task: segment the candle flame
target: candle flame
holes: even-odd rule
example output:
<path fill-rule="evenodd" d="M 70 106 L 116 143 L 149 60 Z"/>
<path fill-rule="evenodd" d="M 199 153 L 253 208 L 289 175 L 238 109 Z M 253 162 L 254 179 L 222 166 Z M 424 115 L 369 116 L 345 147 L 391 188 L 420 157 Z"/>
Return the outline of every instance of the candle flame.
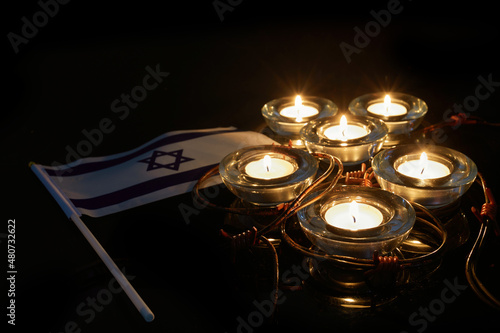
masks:
<path fill-rule="evenodd" d="M 389 112 L 391 105 L 391 99 L 389 95 L 386 95 L 384 99 L 384 106 L 387 114 L 388 112 L 389 114 Z"/>
<path fill-rule="evenodd" d="M 265 155 L 264 159 L 263 160 L 264 167 L 266 168 L 267 172 L 269 172 L 271 167 L 271 159 L 269 155 Z"/>
<path fill-rule="evenodd" d="M 302 122 L 302 118 L 300 114 L 300 110 L 302 105 L 302 100 L 300 96 L 301 95 L 297 95 L 295 99 L 295 105 L 297 114 L 296 118 L 296 122 Z"/>
<path fill-rule="evenodd" d="M 341 133 L 344 138 L 344 140 L 346 140 L 345 138 L 347 135 L 347 120 L 345 116 L 346 115 L 343 115 L 340 120 L 340 129 Z"/>
<path fill-rule="evenodd" d="M 421 170 L 420 174 L 422 175 L 424 171 L 427 166 L 428 162 L 428 158 L 426 153 L 424 152 L 423 151 L 420 157 L 420 164 Z"/>
<path fill-rule="evenodd" d="M 359 210 L 357 202 L 354 200 L 350 203 L 349 210 L 351 216 L 352 216 L 354 224 L 355 222 L 356 224 L 356 215 L 358 215 L 358 210 Z"/>
<path fill-rule="evenodd" d="M 295 101 L 295 106 L 297 107 L 302 106 L 302 100 L 300 95 L 297 95 Z"/>

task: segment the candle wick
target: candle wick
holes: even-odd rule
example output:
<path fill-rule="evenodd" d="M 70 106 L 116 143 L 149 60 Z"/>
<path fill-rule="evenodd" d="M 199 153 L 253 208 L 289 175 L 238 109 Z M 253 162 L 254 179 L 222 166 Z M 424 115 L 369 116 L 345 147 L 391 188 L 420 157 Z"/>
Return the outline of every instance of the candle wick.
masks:
<path fill-rule="evenodd" d="M 356 223 L 356 219 L 354 215 L 352 215 L 353 221 L 355 223 Z"/>
<path fill-rule="evenodd" d="M 345 130 L 341 130 L 343 131 L 341 132 L 343 137 L 347 136 L 345 135 L 345 131 L 347 130 L 343 129 Z"/>
<path fill-rule="evenodd" d="M 270 166 L 266 165 L 267 172 L 269 172 L 269 167 Z"/>
<path fill-rule="evenodd" d="M 424 171 L 425 167 L 423 167 L 420 173 L 422 175 Z"/>

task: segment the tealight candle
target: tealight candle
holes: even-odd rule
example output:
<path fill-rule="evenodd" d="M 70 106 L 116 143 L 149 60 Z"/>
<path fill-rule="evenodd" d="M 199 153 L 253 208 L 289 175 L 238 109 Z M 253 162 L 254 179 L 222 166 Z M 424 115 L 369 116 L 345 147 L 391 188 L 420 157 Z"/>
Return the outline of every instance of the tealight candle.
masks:
<path fill-rule="evenodd" d="M 318 169 L 318 162 L 314 156 L 301 149 L 272 145 L 261 145 L 244 147 L 225 156 L 219 164 L 219 173 L 224 183 L 229 190 L 243 201 L 252 204 L 270 206 L 293 200 L 313 182 Z"/>
<path fill-rule="evenodd" d="M 339 157 L 344 165 L 354 165 L 370 159 L 375 153 L 379 151 L 387 134 L 387 128 L 382 120 L 371 117 L 349 116 L 349 124 L 345 115 L 311 120 L 301 129 L 300 136 L 309 152 L 322 152 Z"/>
<path fill-rule="evenodd" d="M 398 145 L 397 147 L 381 151 L 372 159 L 372 168 L 376 179 L 381 188 L 394 193 L 428 208 L 436 208 L 445 206 L 458 200 L 468 189 L 475 180 L 477 173 L 477 168 L 474 162 L 464 154 L 449 148 L 431 145 L 425 147 L 425 155 L 421 146 L 416 144 Z"/>
<path fill-rule="evenodd" d="M 285 107 L 280 110 L 280 115 L 284 117 L 293 119 L 297 122 L 302 122 L 306 119 L 308 119 L 319 114 L 319 110 L 315 107 L 307 105 L 302 105 L 302 98 L 297 94 L 295 101 L 295 105 Z"/>
<path fill-rule="evenodd" d="M 342 116 L 340 120 L 340 124 L 329 127 L 323 133 L 325 137 L 331 140 L 337 140 L 346 141 L 359 138 L 367 135 L 368 131 L 364 127 L 356 125 L 352 125 L 348 124 L 345 116 Z"/>
<path fill-rule="evenodd" d="M 377 116 L 388 117 L 397 117 L 405 115 L 407 112 L 407 108 L 403 105 L 399 103 L 392 103 L 389 95 L 385 95 L 384 102 L 374 103 L 367 107 L 367 111 L 373 115 Z"/>
<path fill-rule="evenodd" d="M 278 143 L 284 145 L 288 145 L 291 139 L 294 147 L 303 148 L 304 144 L 299 137 L 300 130 L 310 121 L 332 116 L 338 112 L 338 107 L 331 101 L 327 99 L 313 96 L 289 96 L 271 100 L 262 107 L 261 112 L 266 122 L 267 126 L 264 130 L 269 137 Z"/>
<path fill-rule="evenodd" d="M 383 221 L 383 216 L 379 209 L 371 205 L 363 203 L 358 203 L 354 200 L 349 203 L 343 203 L 337 204 L 327 209 L 324 216 L 326 223 L 334 227 L 356 231 L 357 230 L 373 228 L 379 226 Z"/>
<path fill-rule="evenodd" d="M 371 93 L 360 96 L 351 101 L 348 108 L 351 113 L 357 116 L 367 116 L 383 120 L 388 129 L 388 133 L 383 146 L 387 148 L 393 147 L 406 140 L 409 134 L 413 131 L 421 124 L 428 109 L 427 104 L 419 98 L 404 93 L 392 92 L 389 97 L 384 93 Z"/>
<path fill-rule="evenodd" d="M 306 237 L 317 247 L 326 253 L 361 258 L 373 258 L 373 252 L 377 250 L 380 254 L 389 253 L 405 240 L 412 228 L 416 218 L 414 210 L 410 203 L 401 197 L 379 188 L 360 186 L 336 186 L 318 200 L 297 212 L 297 218 Z M 325 190 L 325 184 L 311 192 L 305 199 L 306 200 Z"/>
<path fill-rule="evenodd" d="M 421 179 L 435 179 L 445 177 L 451 174 L 450 169 L 446 165 L 442 163 L 437 161 L 429 160 L 426 153 L 422 152 L 419 159 L 409 160 L 397 166 L 396 170 L 402 174 L 409 177 Z"/>
<path fill-rule="evenodd" d="M 272 157 L 265 155 L 263 159 L 258 160 L 248 163 L 245 167 L 245 171 L 248 176 L 255 178 L 268 180 L 273 179 L 284 177 L 289 175 L 293 173 L 295 169 L 292 163 L 283 159 Z"/>

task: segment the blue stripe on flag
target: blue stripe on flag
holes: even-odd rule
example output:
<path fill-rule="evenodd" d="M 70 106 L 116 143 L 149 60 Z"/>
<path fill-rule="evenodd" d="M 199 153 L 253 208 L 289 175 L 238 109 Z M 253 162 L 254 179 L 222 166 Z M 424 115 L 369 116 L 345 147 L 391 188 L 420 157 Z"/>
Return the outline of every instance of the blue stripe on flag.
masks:
<path fill-rule="evenodd" d="M 223 133 L 235 132 L 242 131 L 237 129 L 231 129 L 229 130 L 223 130 L 211 132 L 193 132 L 174 135 L 161 139 L 127 155 L 119 157 L 114 159 L 95 162 L 91 162 L 77 165 L 69 169 L 71 171 L 48 169 L 44 168 L 48 175 L 60 177 L 70 176 L 74 176 L 96 171 L 111 167 L 128 161 L 156 148 L 166 145 L 189 140 L 205 136 Z"/>
<path fill-rule="evenodd" d="M 87 199 L 70 199 L 74 205 L 78 208 L 93 210 L 121 203 L 125 201 L 169 187 L 192 181 L 196 181 L 209 170 L 219 164 L 218 163 L 199 168 L 162 177 L 157 178 L 138 184 L 107 194 Z"/>

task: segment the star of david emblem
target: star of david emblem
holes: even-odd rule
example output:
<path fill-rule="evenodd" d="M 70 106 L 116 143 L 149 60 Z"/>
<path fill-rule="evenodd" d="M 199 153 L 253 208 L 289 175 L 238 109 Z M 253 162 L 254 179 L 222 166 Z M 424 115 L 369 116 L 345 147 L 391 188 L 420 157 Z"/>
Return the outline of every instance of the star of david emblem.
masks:
<path fill-rule="evenodd" d="M 183 149 L 173 151 L 169 152 L 165 152 L 157 150 L 153 151 L 152 156 L 142 160 L 137 161 L 148 164 L 147 171 L 155 170 L 157 169 L 164 168 L 176 171 L 178 171 L 180 164 L 188 161 L 195 160 L 192 158 L 182 156 Z M 164 164 L 157 162 L 157 158 L 167 155 L 175 158 L 174 162 Z"/>

